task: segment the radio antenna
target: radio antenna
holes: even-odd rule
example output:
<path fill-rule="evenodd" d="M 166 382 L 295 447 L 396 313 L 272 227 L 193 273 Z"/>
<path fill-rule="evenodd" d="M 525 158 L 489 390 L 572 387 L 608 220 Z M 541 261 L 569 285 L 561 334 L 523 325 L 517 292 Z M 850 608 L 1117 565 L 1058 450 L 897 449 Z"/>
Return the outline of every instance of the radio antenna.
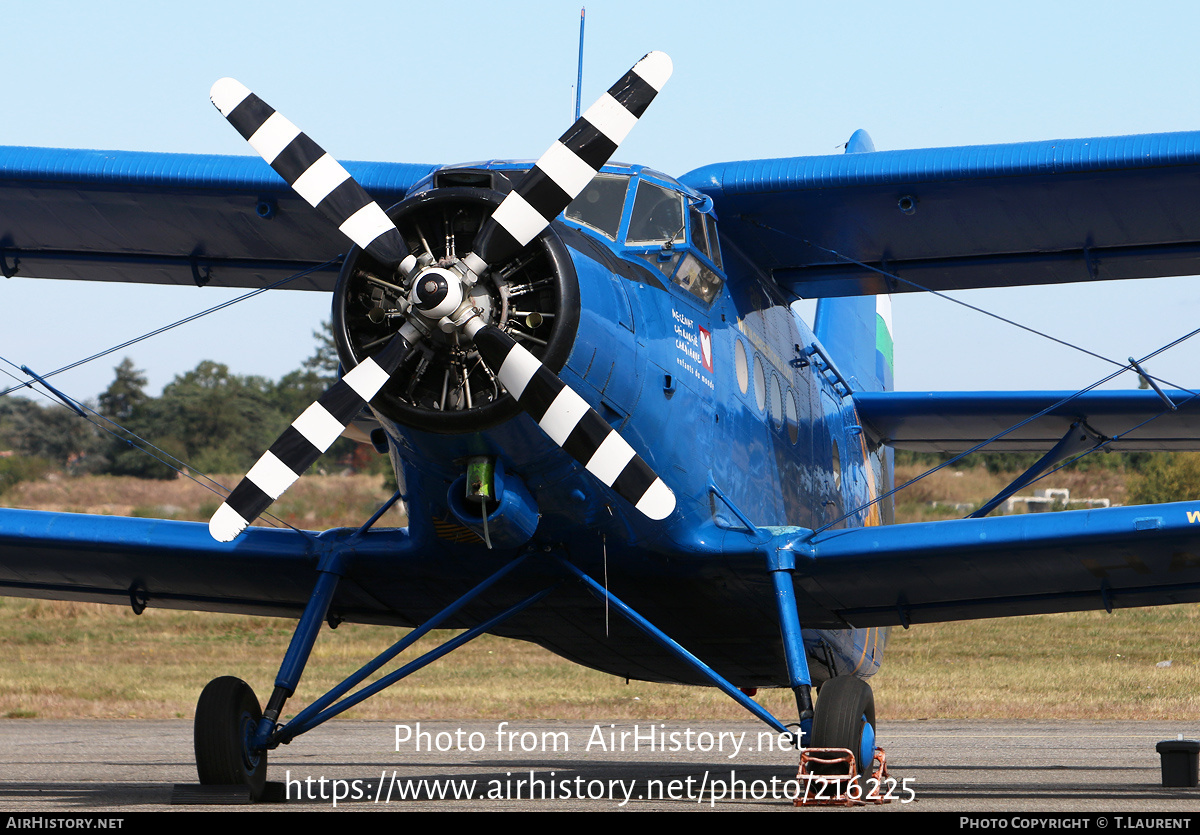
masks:
<path fill-rule="evenodd" d="M 575 120 L 578 121 L 581 111 L 581 90 L 583 71 L 583 53 L 585 16 L 586 8 L 581 6 L 580 32 L 579 39 L 578 62 L 578 71 L 576 88 L 575 107 Z"/>

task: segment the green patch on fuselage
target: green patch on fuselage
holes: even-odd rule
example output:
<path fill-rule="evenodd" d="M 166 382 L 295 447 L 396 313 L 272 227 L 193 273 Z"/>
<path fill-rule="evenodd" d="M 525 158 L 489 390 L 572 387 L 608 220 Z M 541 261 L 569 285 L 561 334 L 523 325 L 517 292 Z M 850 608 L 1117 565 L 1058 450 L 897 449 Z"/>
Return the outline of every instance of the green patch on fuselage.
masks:
<path fill-rule="evenodd" d="M 888 368 L 894 372 L 893 341 L 892 336 L 882 315 L 876 314 L 876 345 L 877 349 L 884 357 Z"/>

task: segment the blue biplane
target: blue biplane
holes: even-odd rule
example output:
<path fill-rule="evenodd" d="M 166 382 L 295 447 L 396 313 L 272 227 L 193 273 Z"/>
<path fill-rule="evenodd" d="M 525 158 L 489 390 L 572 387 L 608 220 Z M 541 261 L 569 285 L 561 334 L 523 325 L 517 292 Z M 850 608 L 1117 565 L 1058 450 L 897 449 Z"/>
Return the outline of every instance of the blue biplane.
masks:
<path fill-rule="evenodd" d="M 619 81 L 534 163 L 501 161 L 459 166 L 340 162 L 236 80 L 214 84 L 212 103 L 262 158 L 0 148 L 0 267 L 5 275 L 230 287 L 282 286 L 333 293 L 333 324 L 344 376 L 282 434 L 206 524 L 0 510 L 0 594 L 300 618 L 266 707 L 242 680 L 220 676 L 203 690 L 196 713 L 196 755 L 201 782 L 263 788 L 269 752 L 440 655 L 444 647 L 347 696 L 430 628 L 464 629 L 448 649 L 485 632 L 533 642 L 576 662 L 626 678 L 718 686 L 780 732 L 798 729 L 801 743 L 852 749 L 865 770 L 875 753 L 875 703 L 866 680 L 879 666 L 890 626 L 924 622 L 1200 601 L 1200 503 L 1010 516 L 892 525 L 893 449 L 1042 451 L 1046 455 L 996 501 L 1070 457 L 1095 449 L 1200 450 L 1194 393 L 1160 385 L 1143 391 L 894 392 L 890 293 L 1200 274 L 1200 132 L 879 153 L 859 131 L 840 155 L 712 164 L 677 179 L 610 157 L 672 73 L 667 56 L 651 52 Z M 319 533 L 251 525 L 343 433 L 369 441 L 392 461 L 410 522 L 400 530 L 364 525 Z M 283 722 L 321 624 L 347 621 L 416 628 L 350 680 Z M 744 693 L 758 687 L 791 687 L 798 714 L 785 724 Z M 796 297 L 819 299 L 812 329 L 790 307 Z"/>

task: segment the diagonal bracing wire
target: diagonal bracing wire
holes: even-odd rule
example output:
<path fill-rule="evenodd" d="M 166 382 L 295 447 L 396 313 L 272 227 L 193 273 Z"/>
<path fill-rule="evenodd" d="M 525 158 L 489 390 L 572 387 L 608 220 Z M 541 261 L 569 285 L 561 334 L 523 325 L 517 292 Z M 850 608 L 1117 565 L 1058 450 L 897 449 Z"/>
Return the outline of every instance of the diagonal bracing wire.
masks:
<path fill-rule="evenodd" d="M 867 269 L 893 281 L 905 284 L 917 290 L 937 296 L 943 299 L 1069 348 L 1080 352 L 1125 370 L 1129 367 L 1128 363 L 1124 363 L 1102 355 L 1076 344 L 1058 338 L 1039 330 L 954 297 L 942 291 L 935 290 L 908 279 L 861 261 L 832 249 L 743 215 L 738 218 L 752 225 L 793 239 L 813 248 L 829 254 L 842 261 Z M 1154 376 L 1148 378 L 1185 391 L 1189 390 Z"/>
<path fill-rule="evenodd" d="M 84 403 L 73 398 L 48 384 L 43 379 L 13 387 L 18 388 L 28 387 L 37 394 L 60 403 L 100 430 L 135 449 L 149 456 L 178 474 L 191 480 L 223 499 L 229 494 L 230 490 L 215 479 L 174 456 L 110 418 L 99 413 Z M 279 527 L 286 527 L 309 538 L 314 539 L 309 533 L 272 514 L 264 513 L 262 517 L 268 517 Z M 6 357 L 0 356 L 0 361 L 28 373 L 28 369 L 18 366 Z M 1 373 L 15 380 L 21 379 L 7 370 L 0 369 Z M 50 393 L 45 393 L 34 387 L 34 382 L 40 382 Z M 109 424 L 118 431 L 109 428 L 98 421 Z"/>
<path fill-rule="evenodd" d="M 46 379 L 116 352 L 130 346 L 254 297 L 337 263 L 344 255 L 338 255 L 325 262 L 295 273 L 276 282 L 254 290 L 179 320 L 86 357 L 42 375 Z M 32 387 L 32 380 L 8 388 L 0 392 L 1 397 L 19 389 Z"/>
<path fill-rule="evenodd" d="M 835 519 L 815 529 L 808 535 L 808 539 L 863 511 L 932 474 L 956 462 L 1082 395 L 1113 379 L 1128 370 L 1134 370 L 1133 358 L 1123 363 L 997 314 L 868 264 L 808 240 L 742 215 L 743 221 L 801 242 L 841 260 L 875 272 L 885 277 L 939 297 L 1056 343 L 1116 366 L 1117 370 L 1100 380 L 1061 399 L 1040 412 L 1022 420 L 1002 431 L 882 494 L 844 513 Z M 1140 422 L 1120 435 L 1109 439 L 1042 474 L 1033 483 L 1097 450 L 1106 448 L 1122 436 L 1131 432 L 1171 411 L 1170 407 L 1164 407 L 1161 411 Z M 1137 366 L 1200 333 L 1198 328 L 1146 355 L 1137 362 Z M 1200 397 L 1198 392 L 1147 373 L 1145 377 L 1189 394 L 1176 408 Z"/>
<path fill-rule="evenodd" d="M 26 387 L 45 397 L 59 401 L 96 427 L 223 498 L 228 496 L 230 489 L 209 476 L 167 452 L 141 436 L 50 385 L 43 379 L 59 374 L 170 330 L 282 286 L 338 262 L 343 256 L 339 255 L 322 263 L 295 273 L 269 285 L 256 289 L 184 318 L 57 369 L 44 375 L 35 375 L 5 357 L 0 356 L 1 361 L 35 378 L 25 381 L 8 371 L 0 371 L 19 383 L 0 392 L 0 397 Z M 308 536 L 305 532 L 271 514 L 262 514 L 278 524 Z M 51 394 L 45 394 L 33 386 L 39 381 Z M 116 431 L 98 421 L 111 425 Z"/>

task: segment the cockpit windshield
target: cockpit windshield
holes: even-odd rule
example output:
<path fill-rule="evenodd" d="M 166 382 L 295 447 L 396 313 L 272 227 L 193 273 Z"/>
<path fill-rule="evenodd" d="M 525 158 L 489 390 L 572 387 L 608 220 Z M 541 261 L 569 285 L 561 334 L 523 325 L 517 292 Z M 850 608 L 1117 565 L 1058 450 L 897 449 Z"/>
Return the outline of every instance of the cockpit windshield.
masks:
<path fill-rule="evenodd" d="M 565 217 L 599 232 L 612 240 L 616 240 L 619 229 L 629 178 L 623 175 L 601 174 L 596 175 L 585 189 L 569 205 L 565 211 Z"/>
<path fill-rule="evenodd" d="M 704 210 L 704 199 L 698 196 L 689 197 L 681 191 L 638 177 L 623 243 L 635 249 L 626 253 L 643 259 L 674 283 L 706 304 L 711 304 L 723 284 L 722 265 L 715 221 L 711 213 Z M 566 209 L 565 218 L 617 242 L 620 235 L 622 217 L 632 177 L 624 173 L 598 173 Z"/>
<path fill-rule="evenodd" d="M 677 191 L 662 187 L 641 179 L 638 186 L 626 240 L 630 244 L 665 243 L 669 241 L 682 243 L 685 239 L 685 230 L 683 210 L 683 195 Z"/>

